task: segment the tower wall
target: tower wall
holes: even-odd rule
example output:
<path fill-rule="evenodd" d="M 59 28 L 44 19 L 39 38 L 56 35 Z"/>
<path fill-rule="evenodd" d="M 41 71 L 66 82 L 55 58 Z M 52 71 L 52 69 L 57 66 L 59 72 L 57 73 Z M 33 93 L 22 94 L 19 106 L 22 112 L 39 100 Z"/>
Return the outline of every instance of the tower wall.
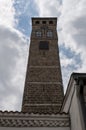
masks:
<path fill-rule="evenodd" d="M 24 92 L 23 98 L 22 109 L 23 112 L 34 113 L 58 113 L 61 107 L 63 98 L 63 90 L 61 72 L 59 56 L 58 41 L 58 40 L 56 28 L 57 28 L 57 19 L 55 18 L 32 18 L 32 28 L 30 44 L 29 56 L 28 61 L 26 77 Z"/>

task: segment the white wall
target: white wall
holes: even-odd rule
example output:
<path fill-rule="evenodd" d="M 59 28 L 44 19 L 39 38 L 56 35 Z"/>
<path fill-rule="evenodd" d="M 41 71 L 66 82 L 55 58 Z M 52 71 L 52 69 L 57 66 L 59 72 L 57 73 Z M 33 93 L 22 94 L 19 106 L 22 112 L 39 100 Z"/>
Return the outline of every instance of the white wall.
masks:
<path fill-rule="evenodd" d="M 78 95 L 78 91 L 77 90 L 78 86 L 76 84 L 74 80 L 71 85 L 70 83 L 70 88 L 71 88 L 69 92 L 69 94 L 67 98 L 66 102 L 64 106 L 63 111 L 67 113 L 69 112 L 71 124 L 71 130 L 85 130 L 83 118 L 82 113 L 81 107 Z"/>
<path fill-rule="evenodd" d="M 74 92 L 74 93 L 71 104 L 69 114 L 70 112 L 71 124 L 71 130 L 84 130 L 83 123 L 82 113 L 80 109 L 79 99 L 78 98 L 76 92 L 76 88 Z"/>

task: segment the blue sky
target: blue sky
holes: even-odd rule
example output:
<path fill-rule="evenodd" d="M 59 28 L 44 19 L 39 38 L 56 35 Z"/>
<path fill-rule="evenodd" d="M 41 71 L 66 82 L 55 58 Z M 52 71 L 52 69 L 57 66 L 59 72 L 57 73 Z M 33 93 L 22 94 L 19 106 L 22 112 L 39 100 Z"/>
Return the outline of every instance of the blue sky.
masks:
<path fill-rule="evenodd" d="M 16 27 L 16 28 L 27 36 L 29 36 L 31 32 L 31 17 L 33 17 L 38 16 L 38 12 L 35 7 L 35 3 L 34 0 L 33 1 L 32 3 L 32 0 L 27 1 L 27 0 L 22 1 L 24 0 L 18 1 L 20 0 L 15 0 L 14 5 L 14 6 L 16 13 L 15 17 L 18 21 L 18 23 Z"/>
<path fill-rule="evenodd" d="M 73 0 L 52 0 L 54 1 L 48 0 L 1 0 L 0 5 L 0 36 L 0 62 L 1 60 L 0 67 L 0 100 L 1 98 L 0 109 L 3 110 L 21 110 L 22 97 L 23 93 L 25 78 L 26 69 L 28 54 L 28 52 L 30 40 L 29 41 L 31 30 L 31 17 L 58 17 L 57 27 L 58 37 L 59 41 L 58 41 L 60 53 L 60 58 L 61 64 L 64 89 L 66 91 L 67 86 L 69 79 L 70 76 L 72 72 L 86 72 L 86 19 L 86 9 L 85 4 L 86 6 L 86 0 L 79 0 L 81 1 L 76 0 L 72 1 Z"/>

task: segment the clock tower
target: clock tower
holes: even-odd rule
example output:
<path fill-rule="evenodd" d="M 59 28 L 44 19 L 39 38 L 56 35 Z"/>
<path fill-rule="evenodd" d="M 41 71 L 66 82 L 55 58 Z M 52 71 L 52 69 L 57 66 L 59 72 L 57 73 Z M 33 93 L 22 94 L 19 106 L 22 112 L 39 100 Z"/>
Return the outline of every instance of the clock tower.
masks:
<path fill-rule="evenodd" d="M 28 60 L 26 78 L 24 92 L 22 106 L 22 112 L 32 113 L 49 114 L 55 114 L 59 112 L 61 107 L 64 95 L 63 93 L 63 89 L 62 80 L 60 63 L 59 56 L 58 42 L 57 31 L 57 18 L 32 18 L 32 29 L 30 41 L 29 57 Z"/>

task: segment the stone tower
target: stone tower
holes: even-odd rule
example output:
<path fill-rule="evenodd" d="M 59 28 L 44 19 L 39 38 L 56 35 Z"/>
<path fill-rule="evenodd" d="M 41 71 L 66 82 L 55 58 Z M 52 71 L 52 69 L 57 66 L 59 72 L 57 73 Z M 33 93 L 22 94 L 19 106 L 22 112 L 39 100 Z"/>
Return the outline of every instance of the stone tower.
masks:
<path fill-rule="evenodd" d="M 22 106 L 22 112 L 35 113 L 40 113 L 44 114 L 45 113 L 50 114 L 54 113 L 54 114 L 59 112 L 61 107 L 64 94 L 63 95 L 63 90 L 61 73 L 60 62 L 59 58 L 58 41 L 57 32 L 56 27 L 57 29 L 57 18 L 32 18 L 32 29 L 30 43 L 29 57 L 28 61 L 26 77 L 24 92 Z"/>

